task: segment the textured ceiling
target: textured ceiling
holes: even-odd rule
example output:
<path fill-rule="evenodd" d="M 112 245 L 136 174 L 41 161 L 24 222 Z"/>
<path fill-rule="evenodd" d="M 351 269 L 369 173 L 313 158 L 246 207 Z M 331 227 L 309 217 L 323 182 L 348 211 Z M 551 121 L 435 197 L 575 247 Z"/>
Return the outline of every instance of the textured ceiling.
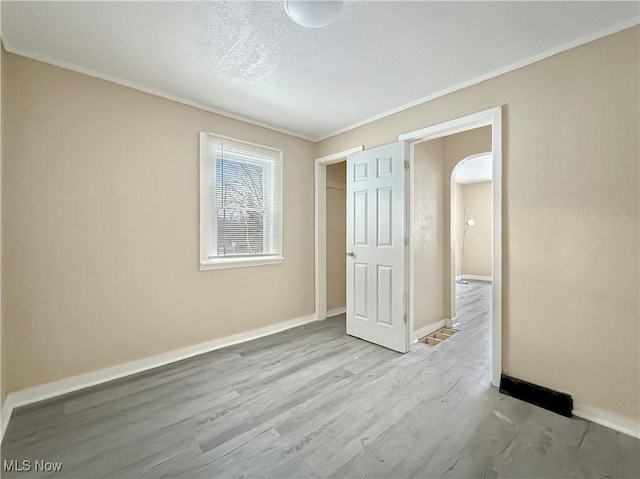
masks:
<path fill-rule="evenodd" d="M 2 34 L 7 50 L 180 100 L 286 130 L 311 139 L 319 139 L 369 119 L 534 58 L 539 58 L 638 21 L 639 4 L 610 2 L 347 2 L 338 21 L 322 29 L 305 29 L 289 21 L 280 2 L 2 2 Z"/>

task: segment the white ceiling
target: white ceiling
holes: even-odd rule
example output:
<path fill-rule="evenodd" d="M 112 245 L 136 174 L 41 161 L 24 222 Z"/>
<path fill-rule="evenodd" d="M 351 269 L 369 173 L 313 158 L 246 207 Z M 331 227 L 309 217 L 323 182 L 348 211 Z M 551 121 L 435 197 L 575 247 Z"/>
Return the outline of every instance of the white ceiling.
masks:
<path fill-rule="evenodd" d="M 454 172 L 454 181 L 457 183 L 464 184 L 475 183 L 492 180 L 492 154 L 487 154 L 470 158 L 458 166 Z"/>
<path fill-rule="evenodd" d="M 127 85 L 317 140 L 442 93 L 511 69 L 637 23 L 640 5 L 636 2 L 346 2 L 338 21 L 322 29 L 306 29 L 289 21 L 280 2 L 2 2 L 2 34 L 7 50 Z"/>

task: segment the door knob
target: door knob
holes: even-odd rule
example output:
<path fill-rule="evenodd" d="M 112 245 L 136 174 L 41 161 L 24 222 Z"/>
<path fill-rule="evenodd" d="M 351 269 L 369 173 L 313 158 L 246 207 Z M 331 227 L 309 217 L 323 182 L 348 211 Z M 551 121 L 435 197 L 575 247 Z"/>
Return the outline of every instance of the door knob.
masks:
<path fill-rule="evenodd" d="M 352 251 L 347 251 L 347 256 L 354 257 L 355 255 L 356 254 Z"/>

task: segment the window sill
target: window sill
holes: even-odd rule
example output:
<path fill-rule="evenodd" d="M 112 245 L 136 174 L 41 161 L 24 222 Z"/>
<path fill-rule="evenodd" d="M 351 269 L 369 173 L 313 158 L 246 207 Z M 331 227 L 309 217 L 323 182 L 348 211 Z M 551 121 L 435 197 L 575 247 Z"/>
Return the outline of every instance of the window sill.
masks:
<path fill-rule="evenodd" d="M 218 269 L 223 269 L 245 267 L 278 264 L 282 263 L 285 258 L 281 256 L 262 256 L 264 257 L 222 258 L 211 259 L 205 262 L 200 262 L 200 270 L 203 271 Z"/>

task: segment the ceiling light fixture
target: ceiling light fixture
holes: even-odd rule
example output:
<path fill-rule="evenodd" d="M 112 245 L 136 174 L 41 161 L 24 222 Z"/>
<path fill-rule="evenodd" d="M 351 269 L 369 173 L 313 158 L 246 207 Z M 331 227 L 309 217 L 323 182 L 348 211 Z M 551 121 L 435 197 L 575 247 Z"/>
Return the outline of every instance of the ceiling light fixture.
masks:
<path fill-rule="evenodd" d="M 290 19 L 299 25 L 309 28 L 320 28 L 328 25 L 336 20 L 340 14 L 343 8 L 343 1 L 325 1 L 303 0 L 285 0 L 285 10 Z"/>

